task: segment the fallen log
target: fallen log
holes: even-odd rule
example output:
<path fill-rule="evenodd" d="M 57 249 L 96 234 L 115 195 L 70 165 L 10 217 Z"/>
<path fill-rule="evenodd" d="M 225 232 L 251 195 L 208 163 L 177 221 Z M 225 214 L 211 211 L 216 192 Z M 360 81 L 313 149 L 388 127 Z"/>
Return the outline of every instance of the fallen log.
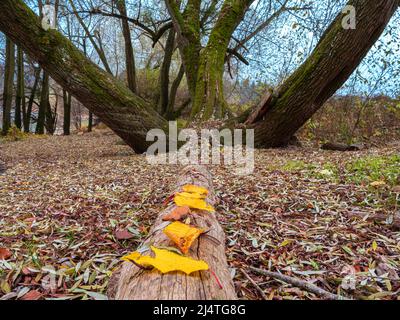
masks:
<path fill-rule="evenodd" d="M 351 145 L 339 143 L 334 143 L 330 142 L 321 146 L 322 151 L 323 150 L 332 151 L 339 151 L 343 152 L 350 151 L 359 151 L 361 150 L 361 146 L 357 145 Z"/>
<path fill-rule="evenodd" d="M 197 210 L 190 214 L 191 224 L 209 231 L 197 239 L 187 256 L 197 259 L 203 260 L 209 264 L 209 270 L 197 272 L 188 275 L 178 272 L 163 274 L 156 270 L 144 270 L 130 262 L 123 262 L 118 270 L 113 273 L 108 288 L 108 298 L 115 300 L 211 300 L 215 299 L 226 300 L 233 300 L 237 299 L 234 287 L 228 267 L 225 252 L 225 234 L 218 221 L 215 213 Z M 184 185 L 191 184 L 207 188 L 209 192 L 206 200 L 210 205 L 216 205 L 216 199 L 212 184 L 211 176 L 203 166 L 188 166 L 183 172 L 178 181 L 176 192 L 181 191 Z M 176 208 L 175 203 L 170 203 L 167 208 L 160 213 L 141 247 L 147 249 L 150 245 L 158 247 L 171 247 L 174 245 L 162 231 L 170 223 L 163 221 L 163 218 Z M 149 255 L 152 250 L 146 249 L 143 254 Z"/>

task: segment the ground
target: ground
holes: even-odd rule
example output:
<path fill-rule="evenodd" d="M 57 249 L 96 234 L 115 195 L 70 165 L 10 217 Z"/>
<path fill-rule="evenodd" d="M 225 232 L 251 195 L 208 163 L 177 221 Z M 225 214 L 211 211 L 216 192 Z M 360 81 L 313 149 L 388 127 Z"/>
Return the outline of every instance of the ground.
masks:
<path fill-rule="evenodd" d="M 312 282 L 325 290 L 355 299 L 398 299 L 400 295 L 400 228 L 390 224 L 398 218 L 399 204 L 400 143 L 392 143 L 383 147 L 350 153 L 328 152 L 307 148 L 256 151 L 256 166 L 254 175 L 238 177 L 228 167 L 218 166 L 210 168 L 219 200 L 216 211 L 227 236 L 226 251 L 237 293 L 240 299 L 262 299 L 260 293 L 240 270 L 245 270 L 270 299 L 319 299 L 320 297 L 285 283 L 255 273 L 247 267 L 253 266 L 281 273 Z M 0 254 L 6 260 L 0 260 L 0 299 L 103 299 L 111 273 L 120 262 L 121 256 L 136 249 L 173 189 L 180 170 L 177 166 L 150 166 L 143 155 L 136 155 L 112 133 L 100 131 L 95 133 L 65 137 L 31 137 L 15 142 L 0 142 L 0 159 L 6 162 L 8 170 L 0 176 Z M 132 239 L 124 240 L 115 230 L 130 231 Z"/>

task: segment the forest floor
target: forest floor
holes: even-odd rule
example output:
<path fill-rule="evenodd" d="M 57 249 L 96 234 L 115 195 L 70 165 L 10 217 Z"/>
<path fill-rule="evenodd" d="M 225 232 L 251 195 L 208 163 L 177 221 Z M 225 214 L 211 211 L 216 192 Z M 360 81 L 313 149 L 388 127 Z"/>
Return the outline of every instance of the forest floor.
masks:
<path fill-rule="evenodd" d="M 269 299 L 319 299 L 320 297 L 285 283 L 252 272 L 247 266 L 253 266 L 281 273 L 312 282 L 325 290 L 355 299 L 400 299 L 400 228 L 389 224 L 398 218 L 400 207 L 400 143 L 392 143 L 383 147 L 350 153 L 328 152 L 310 148 L 283 149 L 256 151 L 255 174 L 242 177 L 234 175 L 229 168 L 221 166 L 210 167 L 220 202 L 216 209 L 227 236 L 227 255 L 238 296 L 242 299 L 262 299 L 260 293 L 242 273 L 241 268 L 257 283 Z M 0 158 L 7 163 L 8 170 L 0 176 L 0 299 L 104 299 L 109 277 L 120 261 L 122 255 L 135 250 L 148 231 L 174 186 L 181 168 L 175 166 L 150 166 L 143 155 L 136 155 L 112 133 L 96 132 L 89 134 L 60 137 L 30 138 L 15 142 L 0 142 Z M 119 240 L 115 230 L 128 230 L 132 238 L 127 240 Z"/>

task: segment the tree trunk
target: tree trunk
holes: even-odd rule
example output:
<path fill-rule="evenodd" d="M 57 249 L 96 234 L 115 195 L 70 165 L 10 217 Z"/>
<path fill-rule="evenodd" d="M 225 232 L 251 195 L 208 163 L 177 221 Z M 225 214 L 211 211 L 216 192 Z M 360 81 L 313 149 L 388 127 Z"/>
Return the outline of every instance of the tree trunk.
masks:
<path fill-rule="evenodd" d="M 88 127 L 88 132 L 92 132 L 93 126 L 93 113 L 89 111 Z"/>
<path fill-rule="evenodd" d="M 47 72 L 43 71 L 40 100 L 37 121 L 35 134 L 44 134 L 45 130 L 46 113 L 48 108 L 49 102 L 49 76 Z"/>
<path fill-rule="evenodd" d="M 3 115 L 2 134 L 6 136 L 11 126 L 11 110 L 13 95 L 14 72 L 15 70 L 15 46 L 11 39 L 7 37 L 6 42 L 5 72 L 4 79 L 3 104 Z"/>
<path fill-rule="evenodd" d="M 253 1 L 251 0 L 242 1 L 234 0 L 225 0 L 216 23 L 210 35 L 207 46 L 200 53 L 198 70 L 191 117 L 206 120 L 213 118 L 222 118 L 226 111 L 226 103 L 224 97 L 223 82 L 223 78 L 226 54 L 231 37 L 236 28 L 243 18 L 248 8 Z"/>
<path fill-rule="evenodd" d="M 169 84 L 170 80 L 169 76 L 172 58 L 174 50 L 175 42 L 175 30 L 171 29 L 168 35 L 165 47 L 165 52 L 163 61 L 162 66 L 160 72 L 160 92 L 159 109 L 161 114 L 166 116 L 168 106 L 169 96 Z"/>
<path fill-rule="evenodd" d="M 17 89 L 16 93 L 15 114 L 15 124 L 17 128 L 22 129 L 22 125 L 26 120 L 26 116 L 25 93 L 24 70 L 24 60 L 22 48 L 18 47 L 17 60 Z"/>
<path fill-rule="evenodd" d="M 70 135 L 71 112 L 71 95 L 65 90 L 63 90 L 63 105 L 64 113 L 63 130 L 63 134 L 66 135 Z"/>
<path fill-rule="evenodd" d="M 32 111 L 33 104 L 34 102 L 37 89 L 39 83 L 41 70 L 38 66 L 35 70 L 34 78 L 34 82 L 33 86 L 31 90 L 30 97 L 28 103 L 24 125 L 24 131 L 28 133 L 29 131 L 30 133 L 30 127 Z"/>
<path fill-rule="evenodd" d="M 130 262 L 124 262 L 111 278 L 108 290 L 108 294 L 111 299 L 122 300 L 211 300 L 215 299 L 224 300 L 232 300 L 237 299 L 225 256 L 225 233 L 219 224 L 215 214 L 202 211 L 198 211 L 191 216 L 194 225 L 209 230 L 208 234 L 200 237 L 189 252 L 190 257 L 206 261 L 209 265 L 210 270 L 193 273 L 189 276 L 183 273 L 176 272 L 163 275 L 157 271 L 143 271 Z M 215 204 L 216 200 L 211 177 L 204 167 L 196 166 L 188 166 L 178 181 L 178 187 L 175 191 L 180 191 L 185 184 L 193 184 L 205 187 L 209 190 L 208 203 Z M 168 208 L 161 212 L 144 244 L 159 246 L 172 246 L 170 241 L 162 231 L 166 224 L 161 219 L 176 207 L 171 204 Z M 211 273 L 215 272 L 215 278 Z M 218 280 L 222 287 L 218 284 Z"/>
<path fill-rule="evenodd" d="M 122 19 L 122 25 L 123 33 L 125 44 L 126 69 L 127 75 L 128 86 L 133 93 L 137 93 L 136 69 L 135 65 L 135 61 L 131 38 L 131 34 L 129 24 L 127 19 Z M 127 13 L 125 0 L 116 0 L 117 7 L 121 15 L 125 17 L 127 16 Z"/>
<path fill-rule="evenodd" d="M 176 95 L 184 75 L 184 69 L 182 65 L 180 68 L 177 76 L 173 82 L 170 89 L 169 98 L 167 109 L 165 115 L 167 120 L 174 120 L 178 117 L 176 117 L 175 108 Z"/>
<path fill-rule="evenodd" d="M 323 35 L 317 46 L 311 55 L 297 71 L 288 78 L 272 99 L 266 99 L 266 104 L 261 106 L 262 114 L 258 114 L 256 118 L 261 120 L 251 124 L 255 131 L 255 147 L 278 147 L 286 145 L 292 137 L 312 116 L 347 80 L 380 36 L 397 8 L 399 0 L 351 0 L 348 4 L 355 7 L 357 15 L 357 25 L 355 30 L 344 29 L 342 25 L 345 14 L 340 13 Z M 259 112 L 260 108 L 255 111 Z"/>
<path fill-rule="evenodd" d="M 221 119 L 226 109 L 226 103 L 224 98 L 223 85 L 223 77 L 226 48 L 214 48 L 208 47 L 201 53 L 196 86 L 196 90 L 191 113 L 192 118 L 196 118 L 199 120 L 207 120 L 211 118 Z"/>
<path fill-rule="evenodd" d="M 69 91 L 76 98 L 99 118 L 137 152 L 143 153 L 154 142 L 146 141 L 147 131 L 156 128 L 167 131 L 167 122 L 151 107 L 142 99 L 130 91 L 123 83 L 104 71 L 85 57 L 83 53 L 79 50 L 67 39 L 55 30 L 42 30 L 40 19 L 20 0 L 1 0 L 0 5 L 0 30 L 21 46 L 25 52 L 38 62 L 51 76 L 55 81 Z"/>
<path fill-rule="evenodd" d="M 57 110 L 58 98 L 56 94 L 56 103 L 53 112 L 49 97 L 50 95 L 50 86 L 49 81 L 46 89 L 47 93 L 47 99 L 45 115 L 45 124 L 46 130 L 48 134 L 52 135 L 54 134 L 56 130 L 57 116 Z"/>
<path fill-rule="evenodd" d="M 165 2 L 172 19 L 177 38 L 177 42 L 184 67 L 189 91 L 192 97 L 194 97 L 197 77 L 200 52 L 202 48 L 200 40 L 201 39 L 200 30 L 200 18 L 201 0 L 188 0 L 184 11 L 182 14 L 179 7 L 180 3 L 175 0 L 166 0 Z"/>

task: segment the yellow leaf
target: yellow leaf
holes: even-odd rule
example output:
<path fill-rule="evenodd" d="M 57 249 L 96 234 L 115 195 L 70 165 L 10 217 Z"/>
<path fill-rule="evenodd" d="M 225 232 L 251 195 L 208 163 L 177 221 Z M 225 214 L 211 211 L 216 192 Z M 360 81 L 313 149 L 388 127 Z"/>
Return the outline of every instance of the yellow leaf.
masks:
<path fill-rule="evenodd" d="M 135 251 L 135 252 L 130 253 L 130 254 L 125 256 L 121 258 L 121 260 L 125 261 L 129 261 L 128 262 L 132 260 L 133 261 L 134 261 L 140 258 L 141 256 L 141 254 L 140 253 Z"/>
<path fill-rule="evenodd" d="M 196 199 L 205 199 L 207 195 L 196 193 L 181 192 L 178 194 L 184 197 Z"/>
<path fill-rule="evenodd" d="M 292 240 L 289 240 L 287 239 L 283 241 L 279 246 L 279 247 L 283 247 L 286 246 L 292 242 Z"/>
<path fill-rule="evenodd" d="M 187 206 L 191 208 L 208 211 L 210 212 L 215 211 L 213 207 L 211 205 L 207 204 L 205 200 L 203 199 L 199 199 L 189 198 L 181 195 L 181 193 L 177 193 L 174 198 L 174 200 L 177 206 L 181 207 L 183 206 Z"/>
<path fill-rule="evenodd" d="M 373 241 L 372 246 L 373 251 L 376 251 L 378 247 L 378 245 L 376 241 Z"/>
<path fill-rule="evenodd" d="M 142 256 L 139 252 L 134 252 L 122 258 L 123 260 L 128 261 L 132 261 L 139 265 L 144 267 L 148 266 L 152 266 L 158 270 L 162 273 L 167 273 L 175 271 L 181 271 L 189 275 L 194 272 L 204 270 L 208 270 L 208 264 L 201 260 L 195 260 L 191 258 L 185 257 L 165 249 L 159 249 L 152 246 L 151 249 L 155 254 L 155 258 L 148 256 Z"/>
<path fill-rule="evenodd" d="M 207 196 L 209 192 L 206 188 L 194 185 L 186 185 L 183 187 L 183 191 L 186 192 L 191 193 L 195 193 Z"/>
<path fill-rule="evenodd" d="M 180 222 L 173 222 L 164 229 L 163 231 L 179 248 L 185 255 L 189 250 L 193 243 L 204 231 L 203 229 L 199 229 L 185 224 Z"/>

